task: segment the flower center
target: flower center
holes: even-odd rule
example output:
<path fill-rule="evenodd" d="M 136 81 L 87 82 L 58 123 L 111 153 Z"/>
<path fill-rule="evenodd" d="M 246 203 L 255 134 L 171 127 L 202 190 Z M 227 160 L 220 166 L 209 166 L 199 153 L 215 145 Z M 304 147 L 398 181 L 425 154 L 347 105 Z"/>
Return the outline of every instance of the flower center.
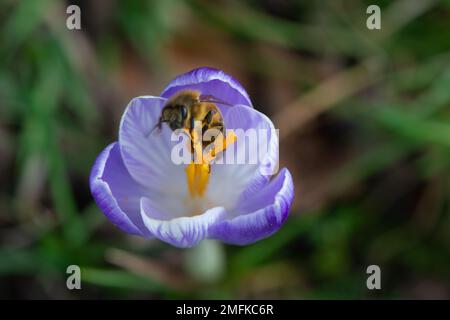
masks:
<path fill-rule="evenodd" d="M 202 198 L 206 191 L 211 171 L 211 163 L 219 153 L 223 151 L 230 145 L 236 142 L 237 138 L 232 130 L 228 130 L 226 138 L 221 132 L 213 142 L 203 149 L 202 141 L 199 133 L 194 130 L 190 135 L 194 153 L 193 160 L 185 169 L 186 172 L 187 182 L 189 193 L 192 198 L 196 198 L 197 197 Z"/>

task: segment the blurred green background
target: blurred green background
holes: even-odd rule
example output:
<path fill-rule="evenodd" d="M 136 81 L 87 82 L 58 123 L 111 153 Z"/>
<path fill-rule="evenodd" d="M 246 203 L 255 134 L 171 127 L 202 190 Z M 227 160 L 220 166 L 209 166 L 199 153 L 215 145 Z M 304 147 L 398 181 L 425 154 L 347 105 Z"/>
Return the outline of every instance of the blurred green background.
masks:
<path fill-rule="evenodd" d="M 287 298 L 292 299 L 359 298 L 450 298 L 450 107 L 450 1 L 426 0 L 364 1 L 351 0 L 309 1 L 268 0 L 262 1 L 86 1 L 4 0 L 0 8 L 0 298 L 86 299 L 101 298 Z M 237 78 L 248 91 L 257 109 L 269 115 L 280 130 L 280 164 L 292 170 L 297 195 L 290 215 L 284 227 L 274 236 L 246 247 L 204 245 L 202 250 L 180 250 L 155 240 L 147 240 L 123 234 L 104 217 L 92 200 L 87 179 L 95 158 L 106 145 L 116 140 L 120 117 L 128 101 L 137 95 L 158 95 L 173 77 L 198 66 L 218 67 Z M 76 264 L 82 267 L 82 291 L 66 289 L 66 266 Z M 381 266 L 383 289 L 371 291 L 366 288 L 366 267 L 372 264 Z M 81 7 L 82 31 L 66 29 L 66 7 L 72 3 Z M 381 30 L 366 29 L 367 5 L 378 4 L 381 8 Z M 203 267 L 223 271 L 213 282 L 193 271 Z"/>

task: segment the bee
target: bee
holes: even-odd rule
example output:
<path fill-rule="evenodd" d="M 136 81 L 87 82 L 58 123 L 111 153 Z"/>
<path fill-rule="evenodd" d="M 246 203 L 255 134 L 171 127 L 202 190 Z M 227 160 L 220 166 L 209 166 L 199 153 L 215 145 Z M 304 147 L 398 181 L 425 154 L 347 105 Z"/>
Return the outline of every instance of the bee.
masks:
<path fill-rule="evenodd" d="M 170 98 L 166 103 L 162 110 L 161 115 L 155 127 L 160 131 L 163 123 L 167 123 L 171 130 L 183 129 L 187 131 L 192 138 L 196 120 L 197 121 L 201 122 L 202 137 L 208 129 L 216 129 L 218 132 L 223 134 L 225 128 L 223 116 L 217 104 L 220 104 L 230 106 L 230 105 L 212 96 L 201 95 L 200 91 L 192 90 L 182 90 Z M 203 141 L 203 148 L 213 142 L 215 137 L 214 136 L 208 141 Z"/>

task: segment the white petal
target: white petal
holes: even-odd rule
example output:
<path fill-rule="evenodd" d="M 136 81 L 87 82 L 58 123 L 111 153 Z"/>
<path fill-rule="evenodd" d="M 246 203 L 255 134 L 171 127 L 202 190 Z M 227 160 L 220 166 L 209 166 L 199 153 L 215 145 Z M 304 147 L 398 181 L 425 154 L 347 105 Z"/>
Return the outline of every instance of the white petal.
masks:
<path fill-rule="evenodd" d="M 202 240 L 208 237 L 209 228 L 217 221 L 221 219 L 226 213 L 224 208 L 218 207 L 213 208 L 200 215 L 189 217 L 184 217 L 172 219 L 171 220 L 163 219 L 164 213 L 159 211 L 155 202 L 143 197 L 141 200 L 141 213 L 143 221 L 151 234 L 161 240 L 178 247 L 192 247 Z"/>
<path fill-rule="evenodd" d="M 177 143 L 170 140 L 172 131 L 164 124 L 160 133 L 153 131 L 158 120 L 166 100 L 162 98 L 149 96 L 135 98 L 129 104 L 122 118 L 119 135 L 119 142 L 123 160 L 130 174 L 136 181 L 150 189 L 155 196 L 164 196 L 169 195 L 176 198 L 184 198 L 187 194 L 187 188 L 185 180 L 184 165 L 176 165 L 171 159 L 171 153 L 172 147 Z"/>

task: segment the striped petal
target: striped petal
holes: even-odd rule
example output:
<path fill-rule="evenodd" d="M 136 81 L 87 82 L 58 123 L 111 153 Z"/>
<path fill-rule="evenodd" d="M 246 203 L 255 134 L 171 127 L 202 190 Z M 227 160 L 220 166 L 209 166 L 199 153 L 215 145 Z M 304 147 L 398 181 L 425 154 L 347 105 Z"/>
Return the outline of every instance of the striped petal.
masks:
<path fill-rule="evenodd" d="M 177 141 L 171 141 L 171 137 L 172 131 L 164 124 L 161 132 L 153 131 L 161 113 L 163 107 L 166 100 L 158 97 L 149 97 L 137 97 L 130 102 L 122 118 L 119 133 L 119 143 L 123 161 L 131 176 L 138 182 L 149 190 L 156 197 L 167 198 L 167 194 L 174 198 L 181 199 L 187 195 L 187 188 L 185 183 L 178 183 L 185 180 L 184 166 L 175 164 L 171 158 L 171 152 Z"/>
<path fill-rule="evenodd" d="M 268 117 L 254 109 L 242 105 L 238 105 L 230 109 L 225 117 L 225 121 L 227 129 L 232 129 L 237 136 L 237 142 L 231 146 L 217 159 L 217 163 L 212 165 L 210 181 L 207 192 L 208 197 L 216 204 L 224 207 L 228 209 L 236 203 L 244 201 L 263 188 L 267 185 L 272 175 L 278 167 L 278 137 L 274 129 L 273 124 Z M 253 132 L 248 131 L 250 128 Z"/>
<path fill-rule="evenodd" d="M 167 220 L 165 212 L 161 210 L 157 201 L 153 201 L 147 198 L 142 198 L 141 203 L 141 212 L 143 221 L 150 232 L 157 238 L 174 246 L 183 248 L 192 247 L 202 240 L 208 237 L 209 232 L 209 228 L 226 214 L 225 209 L 221 207 L 216 207 L 208 210 L 203 214 L 190 217 L 183 217 Z"/>
<path fill-rule="evenodd" d="M 168 85 L 162 93 L 161 96 L 165 98 L 169 98 L 177 92 L 184 89 L 199 90 L 204 95 L 211 95 L 231 105 L 236 105 L 240 104 L 252 107 L 251 101 L 247 93 L 240 83 L 231 76 L 220 70 L 207 67 L 201 67 L 188 72 L 177 77 Z M 220 106 L 222 110 L 225 114 L 227 107 Z"/>
<path fill-rule="evenodd" d="M 149 233 L 142 220 L 140 213 L 140 198 L 146 194 L 147 190 L 134 181 L 128 172 L 122 160 L 118 143 L 114 142 L 101 152 L 96 161 L 91 171 L 90 180 L 90 186 L 93 197 L 99 207 L 103 212 L 114 224 L 127 233 L 149 237 Z"/>
<path fill-rule="evenodd" d="M 272 181 L 250 199 L 245 202 L 239 204 L 235 209 L 238 213 L 235 217 L 220 221 L 209 228 L 209 235 L 211 238 L 218 239 L 231 244 L 244 245 L 249 244 L 270 236 L 280 228 L 287 218 L 293 199 L 294 194 L 292 177 L 287 169 L 283 169 Z"/>

